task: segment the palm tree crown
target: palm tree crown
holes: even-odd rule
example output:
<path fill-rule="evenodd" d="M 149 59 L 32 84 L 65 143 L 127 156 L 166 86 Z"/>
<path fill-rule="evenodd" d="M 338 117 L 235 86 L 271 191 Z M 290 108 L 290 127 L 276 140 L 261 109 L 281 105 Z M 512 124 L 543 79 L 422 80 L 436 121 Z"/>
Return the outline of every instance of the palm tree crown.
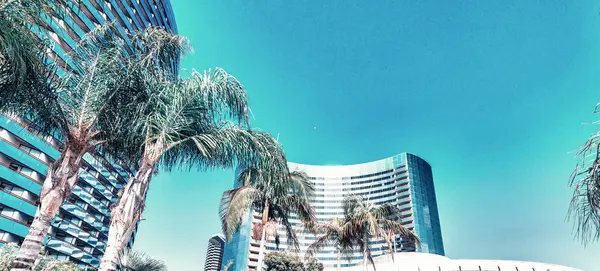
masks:
<path fill-rule="evenodd" d="M 340 261 L 342 256 L 348 257 L 352 255 L 354 250 L 355 244 L 360 237 L 355 231 L 351 229 L 352 225 L 343 219 L 337 218 L 333 218 L 332 220 L 324 223 L 317 223 L 314 227 L 314 231 L 317 235 L 317 240 L 307 248 L 306 258 L 313 257 L 315 256 L 317 252 L 328 246 L 333 245 L 336 247 L 337 253 L 337 269 L 340 270 L 341 266 Z"/>
<path fill-rule="evenodd" d="M 245 215 L 253 209 L 261 211 L 263 225 L 255 225 L 254 232 L 254 239 L 261 239 L 261 231 L 265 226 L 275 238 L 276 244 L 279 245 L 279 236 L 274 228 L 275 224 L 281 224 L 285 229 L 287 236 L 287 242 L 295 249 L 299 248 L 296 233 L 288 219 L 291 214 L 296 214 L 306 227 L 311 227 L 315 220 L 315 212 L 308 202 L 314 191 L 314 187 L 305 173 L 297 171 L 287 172 L 265 168 L 261 169 L 255 166 L 251 166 L 240 172 L 238 179 L 238 187 L 224 192 L 221 203 L 220 212 L 223 230 L 228 240 L 232 237 L 233 233 L 239 228 Z"/>
<path fill-rule="evenodd" d="M 123 259 L 121 265 L 121 270 L 124 271 L 167 271 L 167 268 L 164 262 L 156 259 L 151 258 L 150 256 L 142 252 L 131 250 L 129 250 L 126 255 Z"/>
<path fill-rule="evenodd" d="M 374 238 L 382 238 L 388 240 L 388 246 L 391 251 L 391 246 L 389 233 L 397 234 L 404 238 L 415 241 L 416 245 L 420 244 L 419 238 L 411 231 L 398 222 L 400 211 L 396 206 L 388 203 L 381 205 L 377 205 L 359 196 L 346 197 L 343 202 L 344 219 L 337 218 L 328 223 L 320 223 L 315 228 L 315 232 L 319 235 L 314 243 L 309 246 L 307 255 L 313 255 L 326 246 L 332 244 L 336 245 L 338 252 L 338 270 L 340 265 L 339 262 L 341 254 L 348 256 L 352 254 L 354 249 L 358 247 L 363 256 L 363 265 L 365 269 L 368 261 L 374 266 L 369 239 Z"/>

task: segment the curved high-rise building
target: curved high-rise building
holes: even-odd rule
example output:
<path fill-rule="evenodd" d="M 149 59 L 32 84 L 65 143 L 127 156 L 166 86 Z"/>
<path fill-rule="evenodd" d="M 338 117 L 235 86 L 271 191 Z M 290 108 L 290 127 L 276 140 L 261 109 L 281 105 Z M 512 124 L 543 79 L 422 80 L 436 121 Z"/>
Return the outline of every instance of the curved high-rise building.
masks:
<path fill-rule="evenodd" d="M 415 155 L 407 153 L 403 153 L 398 155 L 377 161 L 353 165 L 330 166 L 312 165 L 289 163 L 290 170 L 302 170 L 313 180 L 317 192 L 311 201 L 320 222 L 325 222 L 337 217 L 343 217 L 342 200 L 347 196 L 359 196 L 376 204 L 390 203 L 396 205 L 402 212 L 399 221 L 418 235 L 423 243 L 418 248 L 412 240 L 406 240 L 396 237 L 394 247 L 395 251 L 416 251 L 444 255 L 444 251 L 431 166 L 424 160 Z M 254 212 L 252 218 L 248 218 L 234 237 L 231 242 L 226 244 L 224 261 L 231 260 L 237 261 L 233 270 L 255 270 L 258 263 L 259 240 L 252 240 L 250 232 L 252 226 L 250 222 L 259 223 L 261 216 Z M 335 268 L 337 264 L 337 251 L 335 246 L 328 246 L 316 255 L 326 268 Z M 374 257 L 387 253 L 388 248 L 386 240 L 374 239 L 371 242 Z M 305 252 L 307 247 L 316 240 L 314 235 L 298 232 L 301 254 Z M 341 266 L 345 267 L 354 266 L 360 264 L 363 258 L 361 253 L 357 251 L 354 255 L 342 261 Z M 286 249 L 285 231 L 281 231 L 281 242 L 280 249 Z M 277 250 L 274 242 L 270 241 L 267 245 L 267 250 Z M 295 217 L 289 217 L 291 223 L 299 225 L 300 221 Z"/>
<path fill-rule="evenodd" d="M 223 254 L 225 243 L 225 239 L 223 235 L 219 234 L 214 234 L 209 240 L 208 244 L 206 257 L 204 271 L 219 271 L 221 270 Z"/>
<path fill-rule="evenodd" d="M 106 247 L 111 204 L 116 202 L 118 192 L 127 182 L 131 172 L 119 166 L 92 155 L 86 155 L 80 173 L 80 178 L 71 195 L 62 206 L 44 242 L 46 253 L 63 260 L 70 260 L 83 267 L 97 267 Z M 38 196 L 49 165 L 58 157 L 62 148 L 61 142 L 55 138 L 41 135 L 32 131 L 26 120 L 18 119 L 10 116 L 0 115 L 0 245 L 10 242 L 20 244 L 28 232 L 38 205 Z M 39 31 L 45 31 L 55 44 L 51 57 L 61 68 L 66 69 L 72 64 L 65 54 L 74 49 L 78 41 L 87 33 L 103 24 L 113 21 L 123 36 L 126 31 L 133 32 L 151 26 L 162 27 L 172 33 L 177 33 L 177 27 L 169 0 L 70 0 L 63 9 L 62 16 L 47 15 L 46 24 Z M 135 232 L 128 246 L 134 242 Z M 177 69 L 178 63 L 174 63 L 172 68 Z"/>

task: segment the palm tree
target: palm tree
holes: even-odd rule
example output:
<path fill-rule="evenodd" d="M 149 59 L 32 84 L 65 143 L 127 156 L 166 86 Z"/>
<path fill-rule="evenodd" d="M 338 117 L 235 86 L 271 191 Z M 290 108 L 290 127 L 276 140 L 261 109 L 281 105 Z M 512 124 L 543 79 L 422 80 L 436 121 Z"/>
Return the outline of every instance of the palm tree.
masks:
<path fill-rule="evenodd" d="M 45 236 L 50 228 L 50 224 L 63 202 L 71 193 L 79 177 L 79 170 L 82 164 L 83 157 L 86 153 L 98 151 L 111 144 L 117 144 L 114 131 L 122 130 L 125 123 L 113 118 L 107 120 L 107 116 L 136 114 L 117 106 L 120 102 L 117 95 L 118 86 L 126 81 L 127 72 L 123 70 L 122 65 L 125 57 L 121 49 L 121 43 L 113 35 L 113 28 L 108 26 L 91 33 L 79 43 L 77 49 L 68 55 L 73 61 L 72 69 L 65 72 L 56 88 L 43 89 L 32 95 L 26 91 L 12 96 L 31 100 L 33 104 L 25 104 L 24 107 L 35 107 L 34 114 L 26 110 L 17 110 L 9 105 L 0 109 L 18 119 L 35 119 L 42 124 L 39 131 L 57 135 L 63 140 L 64 146 L 58 159 L 51 164 L 45 178 L 39 198 L 40 203 L 31 226 L 13 266 L 13 270 L 29 270 L 38 256 Z M 110 112 L 118 108 L 122 109 L 117 112 Z M 18 99 L 12 105 L 18 105 Z"/>
<path fill-rule="evenodd" d="M 339 271 L 341 267 L 341 259 L 342 255 L 349 256 L 353 254 L 353 250 L 356 242 L 360 236 L 356 234 L 357 231 L 351 230 L 352 224 L 348 223 L 344 220 L 339 218 L 333 218 L 332 220 L 325 223 L 319 223 L 315 225 L 314 232 L 320 235 L 315 242 L 308 247 L 306 255 L 307 258 L 315 256 L 317 252 L 330 245 L 335 245 L 337 250 L 337 270 Z"/>
<path fill-rule="evenodd" d="M 248 105 L 244 88 L 235 78 L 221 69 L 210 70 L 203 73 L 193 72 L 185 79 L 169 72 L 155 72 L 170 63 L 157 63 L 156 68 L 138 68 L 138 62 L 154 58 L 149 53 L 147 57 L 137 58 L 126 66 L 132 65 L 128 82 L 119 93 L 130 93 L 136 95 L 123 95 L 119 97 L 122 106 L 138 112 L 137 117 L 123 121 L 130 124 L 126 130 L 114 131 L 122 144 L 108 145 L 109 151 L 118 157 L 122 157 L 138 170 L 122 190 L 122 195 L 111 211 L 111 221 L 106 249 L 99 270 L 115 270 L 119 261 L 120 256 L 144 210 L 146 194 L 152 177 L 158 168 L 169 170 L 180 167 L 205 169 L 233 167 L 237 163 L 247 164 L 258 160 L 259 167 L 283 168 L 281 161 L 285 155 L 278 143 L 267 133 L 250 130 L 248 126 Z M 185 43 L 185 39 L 163 31 L 154 43 L 161 44 L 174 40 Z M 115 114 L 114 119 L 124 119 Z M 173 46 L 182 52 L 181 47 Z"/>
<path fill-rule="evenodd" d="M 121 263 L 121 270 L 124 271 L 167 271 L 167 268 L 163 261 L 157 260 L 152 258 L 148 255 L 144 253 L 137 251 L 129 250 L 126 255 L 123 259 Z"/>
<path fill-rule="evenodd" d="M 288 219 L 291 214 L 296 214 L 306 227 L 310 229 L 315 221 L 315 213 L 308 200 L 314 194 L 314 188 L 305 172 L 272 170 L 268 168 L 261 168 L 254 166 L 249 166 L 240 173 L 238 179 L 238 187 L 224 192 L 221 203 L 220 212 L 223 230 L 228 240 L 230 240 L 241 224 L 244 217 L 253 209 L 260 210 L 262 218 L 261 224 L 255 224 L 253 229 L 255 241 L 260 239 L 260 247 L 258 265 L 258 270 L 261 270 L 264 256 L 266 239 L 267 235 L 275 235 L 275 244 L 279 247 L 279 238 L 276 228 L 278 224 L 284 226 L 287 236 L 287 243 L 295 250 L 299 249 L 299 243 L 295 231 Z"/>
<path fill-rule="evenodd" d="M 397 221 L 401 211 L 394 205 L 388 203 L 381 205 L 376 205 L 372 202 L 368 201 L 361 197 L 349 197 L 344 199 L 343 206 L 345 217 L 344 219 L 348 225 L 346 232 L 347 235 L 356 237 L 355 243 L 363 254 L 363 269 L 366 271 L 369 262 L 375 267 L 371 252 L 371 248 L 369 242 L 369 238 L 389 238 L 389 232 L 392 232 L 410 240 L 414 240 L 417 246 L 420 244 L 420 240 L 416 234 Z M 388 242 L 388 247 L 391 248 L 389 241 Z"/>
<path fill-rule="evenodd" d="M 594 242 L 600 239 L 600 130 L 586 140 L 577 153 L 577 156 L 579 160 L 570 178 L 570 186 L 575 188 L 573 194 L 569 209 L 568 216 L 575 224 L 575 234 L 585 246 L 590 242 Z M 600 113 L 599 109 L 600 103 L 596 105 L 594 113 Z M 592 124 L 598 124 L 599 122 L 595 122 Z"/>

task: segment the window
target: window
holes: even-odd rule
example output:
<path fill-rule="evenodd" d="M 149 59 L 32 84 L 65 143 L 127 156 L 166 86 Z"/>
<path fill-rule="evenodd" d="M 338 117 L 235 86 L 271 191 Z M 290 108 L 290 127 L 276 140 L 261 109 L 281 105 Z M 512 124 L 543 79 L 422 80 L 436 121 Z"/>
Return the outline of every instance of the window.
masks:
<path fill-rule="evenodd" d="M 12 187 L 12 190 L 8 190 L 12 192 L 11 193 L 22 197 L 25 192 L 25 190 L 19 187 Z"/>
<path fill-rule="evenodd" d="M 2 211 L 0 213 L 4 216 L 12 218 L 17 214 L 14 213 L 16 213 L 14 209 L 4 206 L 3 205 Z"/>
<path fill-rule="evenodd" d="M 28 176 L 32 176 L 34 172 L 30 168 L 24 167 L 22 167 L 20 168 L 21 172 L 22 173 Z"/>
<path fill-rule="evenodd" d="M 57 238 L 61 239 L 61 240 L 67 236 L 65 232 L 61 231 L 57 231 L 55 235 Z"/>
<path fill-rule="evenodd" d="M 1 188 L 5 190 L 10 191 L 12 190 L 14 186 L 12 184 L 5 180 L 0 178 L 0 188 Z"/>
<path fill-rule="evenodd" d="M 15 171 L 19 171 L 20 167 L 21 168 L 18 164 L 12 163 L 9 165 L 9 168 Z"/>
<path fill-rule="evenodd" d="M 42 152 L 38 150 L 33 149 L 30 151 L 30 155 L 31 154 L 34 156 L 38 158 L 42 158 Z"/>
<path fill-rule="evenodd" d="M 21 144 L 19 147 L 19 149 L 23 150 L 24 151 L 29 153 L 29 151 L 30 153 L 32 149 L 29 147 L 25 145 Z"/>

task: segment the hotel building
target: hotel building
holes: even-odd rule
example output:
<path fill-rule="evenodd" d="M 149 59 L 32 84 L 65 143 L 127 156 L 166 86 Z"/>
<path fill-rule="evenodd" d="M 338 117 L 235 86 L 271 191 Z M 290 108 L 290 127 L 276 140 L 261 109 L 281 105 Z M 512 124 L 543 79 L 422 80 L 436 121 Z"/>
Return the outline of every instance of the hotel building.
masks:
<path fill-rule="evenodd" d="M 47 254 L 53 255 L 60 259 L 73 261 L 83 267 L 97 267 L 105 250 L 110 218 L 110 205 L 115 202 L 118 190 L 124 186 L 132 172 L 102 159 L 88 154 L 80 171 L 80 178 L 71 196 L 62 206 L 44 242 Z M 62 146 L 60 141 L 50 136 L 43 136 L 32 132 L 26 121 L 9 116 L 0 115 L 0 244 L 11 242 L 20 244 L 26 235 L 37 209 L 39 193 L 49 165 L 59 156 Z M 66 69 L 71 65 L 65 54 L 74 50 L 77 42 L 88 32 L 108 22 L 114 22 L 122 35 L 151 26 L 162 27 L 173 33 L 177 33 L 177 27 L 169 0 L 82 0 L 69 2 L 63 9 L 65 13 L 61 18 L 51 15 L 46 15 L 46 23 L 40 31 L 45 31 L 55 44 L 52 58 L 61 68 Z M 133 236 L 129 245 L 134 244 Z M 174 63 L 175 69 L 179 63 Z"/>
<path fill-rule="evenodd" d="M 293 163 L 289 163 L 290 170 L 301 170 L 308 174 L 315 185 L 316 191 L 315 196 L 311 200 L 319 222 L 327 222 L 336 217 L 343 217 L 342 200 L 347 196 L 360 196 L 376 204 L 392 203 L 402 211 L 399 221 L 419 236 L 422 242 L 421 246 L 417 247 L 412 240 L 403 240 L 399 237 L 395 238 L 394 250 L 400 252 L 422 252 L 440 255 L 444 255 L 443 245 L 431 166 L 424 160 L 410 153 L 403 153 L 398 155 L 377 161 L 353 165 L 331 166 L 308 165 Z M 231 241 L 226 246 L 223 262 L 233 261 L 235 271 L 256 270 L 258 262 L 259 241 L 251 239 L 252 223 L 260 223 L 260 215 L 255 212 L 242 225 Z M 333 245 L 321 250 L 316 256 L 326 269 L 337 267 L 337 250 Z M 386 254 L 388 249 L 387 241 L 373 238 L 371 242 L 374 257 Z M 309 245 L 315 241 L 315 235 L 298 232 L 302 257 Z M 348 267 L 360 265 L 363 258 L 361 253 L 357 251 L 347 259 L 342 260 L 341 267 Z M 284 236 L 281 241 L 280 250 L 285 250 L 286 246 L 285 232 L 281 230 L 280 235 Z M 277 250 L 274 241 L 270 239 L 266 246 L 269 251 Z M 300 221 L 295 217 L 289 217 L 291 223 L 299 225 Z"/>

